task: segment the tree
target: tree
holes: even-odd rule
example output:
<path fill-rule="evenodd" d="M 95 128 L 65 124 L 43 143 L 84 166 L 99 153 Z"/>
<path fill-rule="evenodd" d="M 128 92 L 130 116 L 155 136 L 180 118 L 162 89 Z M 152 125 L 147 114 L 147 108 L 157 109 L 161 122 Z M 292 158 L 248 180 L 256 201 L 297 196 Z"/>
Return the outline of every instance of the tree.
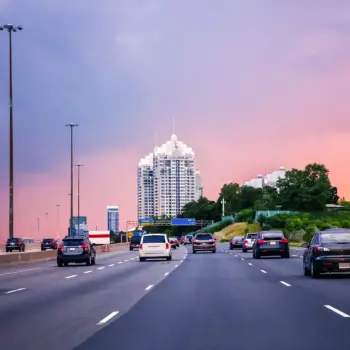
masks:
<path fill-rule="evenodd" d="M 332 186 L 328 175 L 330 171 L 322 164 L 313 163 L 306 166 L 304 170 L 293 169 L 286 172 L 285 178 L 278 180 L 277 185 L 279 189 L 279 197 L 280 203 L 283 209 L 306 211 L 315 211 L 324 210 L 326 204 L 333 203 L 338 201 L 337 188 Z"/>
<path fill-rule="evenodd" d="M 230 183 L 228 184 L 224 184 L 222 188 L 221 189 L 217 203 L 218 206 L 221 207 L 223 197 L 225 200 L 225 214 L 233 214 L 241 209 L 240 202 L 240 188 L 239 184 L 235 183 Z"/>

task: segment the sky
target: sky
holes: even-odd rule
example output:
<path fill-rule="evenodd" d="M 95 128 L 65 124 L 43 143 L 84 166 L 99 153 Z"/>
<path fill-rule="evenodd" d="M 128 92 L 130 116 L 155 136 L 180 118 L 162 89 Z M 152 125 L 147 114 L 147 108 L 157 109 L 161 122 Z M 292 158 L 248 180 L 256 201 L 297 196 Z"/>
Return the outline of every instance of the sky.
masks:
<path fill-rule="evenodd" d="M 222 185 L 229 182 L 242 182 L 261 173 L 271 172 L 281 166 L 300 168 L 311 162 L 323 162 L 329 169 L 332 182 L 337 186 L 341 196 L 350 197 L 349 171 L 350 145 L 350 126 L 348 98 L 350 71 L 350 2 L 346 0 L 311 0 L 307 1 L 283 0 L 104 0 L 100 1 L 80 0 L 65 2 L 58 0 L 0 0 L 0 24 L 12 23 L 23 26 L 24 30 L 13 34 L 13 66 L 15 149 L 15 235 L 25 237 L 64 235 L 69 222 L 70 134 L 65 125 L 71 121 L 80 125 L 74 130 L 74 162 L 84 164 L 81 173 L 81 215 L 87 215 L 90 228 L 106 229 L 106 205 L 118 205 L 121 213 L 121 230 L 125 229 L 126 221 L 137 219 L 137 160 L 151 152 L 156 142 L 163 143 L 171 137 L 174 118 L 176 135 L 195 150 L 196 163 L 202 174 L 205 197 L 215 199 Z M 8 236 L 8 133 L 8 34 L 0 31 L 0 240 Z"/>

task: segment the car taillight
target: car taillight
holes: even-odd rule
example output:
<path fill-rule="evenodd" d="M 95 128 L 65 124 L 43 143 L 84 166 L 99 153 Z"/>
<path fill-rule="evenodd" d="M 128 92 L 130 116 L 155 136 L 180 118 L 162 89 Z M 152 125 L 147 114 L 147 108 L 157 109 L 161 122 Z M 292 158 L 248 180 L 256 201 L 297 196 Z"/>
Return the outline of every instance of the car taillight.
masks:
<path fill-rule="evenodd" d="M 143 246 L 143 244 L 141 242 L 139 245 L 139 249 L 141 250 Z"/>
<path fill-rule="evenodd" d="M 316 252 L 323 251 L 330 251 L 330 249 L 325 247 L 315 247 L 312 249 Z"/>
<path fill-rule="evenodd" d="M 166 243 L 166 249 L 169 249 L 169 243 Z"/>
<path fill-rule="evenodd" d="M 210 242 L 215 243 L 215 239 L 211 239 L 213 240 Z"/>
<path fill-rule="evenodd" d="M 89 245 L 85 244 L 84 244 L 80 246 L 82 247 L 81 248 L 85 249 L 89 249 Z"/>
<path fill-rule="evenodd" d="M 60 244 L 58 247 L 58 249 L 63 249 L 64 247 L 65 246 Z"/>
<path fill-rule="evenodd" d="M 243 242 L 246 244 L 248 244 L 248 240 L 247 239 Z"/>
<path fill-rule="evenodd" d="M 280 240 L 280 243 L 288 243 L 288 240 L 285 238 L 284 238 Z"/>
<path fill-rule="evenodd" d="M 41 242 L 42 246 L 44 243 L 45 242 Z"/>
<path fill-rule="evenodd" d="M 196 243 L 198 241 L 194 239 L 193 238 L 192 243 Z"/>
<path fill-rule="evenodd" d="M 54 244 L 56 242 L 52 241 L 51 244 Z"/>
<path fill-rule="evenodd" d="M 129 242 L 130 246 L 132 242 L 130 240 Z"/>
<path fill-rule="evenodd" d="M 262 245 L 260 244 L 264 244 L 267 242 L 265 240 L 261 239 L 260 238 L 257 242 L 257 244 Z"/>

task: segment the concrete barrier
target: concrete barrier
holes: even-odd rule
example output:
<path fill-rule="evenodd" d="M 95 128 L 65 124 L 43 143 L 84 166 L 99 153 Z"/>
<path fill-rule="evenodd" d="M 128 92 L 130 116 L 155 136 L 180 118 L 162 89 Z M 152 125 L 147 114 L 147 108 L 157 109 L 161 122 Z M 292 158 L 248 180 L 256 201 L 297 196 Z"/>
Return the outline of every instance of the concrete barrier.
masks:
<path fill-rule="evenodd" d="M 25 244 L 25 250 L 29 251 L 34 250 L 40 249 L 41 247 L 41 243 L 28 243 L 30 244 Z M 5 246 L 4 244 L 0 244 L 0 251 L 4 252 L 5 250 Z"/>
<path fill-rule="evenodd" d="M 55 260 L 57 256 L 57 250 L 51 250 L 49 251 L 45 251 L 33 252 L 27 251 L 25 252 L 0 255 L 0 266 L 7 266 L 12 265 L 23 264 L 33 262 L 52 260 Z M 110 252 L 121 250 L 126 250 L 128 243 L 119 243 L 115 244 L 110 244 Z M 103 251 L 103 246 L 96 246 L 95 248 L 97 255 L 104 254 L 109 254 Z M 31 249 L 36 249 L 35 247 Z"/>

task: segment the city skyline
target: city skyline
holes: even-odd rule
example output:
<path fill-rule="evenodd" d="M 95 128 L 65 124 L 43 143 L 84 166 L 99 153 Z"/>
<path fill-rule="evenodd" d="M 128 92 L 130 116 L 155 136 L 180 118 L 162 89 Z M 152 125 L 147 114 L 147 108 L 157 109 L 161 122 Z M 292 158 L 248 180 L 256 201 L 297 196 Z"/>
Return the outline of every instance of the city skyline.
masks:
<path fill-rule="evenodd" d="M 173 115 L 176 120 L 176 132 L 195 149 L 205 194 L 210 199 L 215 198 L 224 183 L 243 182 L 254 174 L 267 173 L 280 163 L 289 168 L 301 168 L 311 162 L 323 162 L 330 170 L 330 176 L 341 197 L 350 198 L 350 185 L 347 180 L 350 168 L 343 160 L 348 158 L 350 146 L 350 108 L 347 101 L 347 88 L 350 72 L 348 65 L 348 17 L 350 3 L 332 4 L 318 0 L 315 13 L 315 1 L 300 3 L 288 0 L 276 5 L 273 1 L 266 4 L 242 2 L 209 3 L 203 7 L 198 0 L 187 3 L 172 0 L 165 2 L 157 0 L 138 5 L 128 2 L 107 0 L 102 5 L 90 0 L 77 0 L 72 4 L 34 0 L 30 3 L 21 0 L 0 2 L 1 21 L 22 25 L 24 29 L 13 41 L 15 232 L 20 236 L 37 235 L 37 218 L 46 223 L 44 213 L 48 212 L 48 226 L 56 233 L 56 205 L 60 205 L 61 233 L 69 218 L 69 136 L 64 125 L 73 120 L 79 125 L 75 134 L 75 159 L 84 164 L 84 180 L 81 185 L 81 212 L 88 216 L 90 226 L 106 227 L 105 208 L 117 198 L 121 210 L 120 223 L 122 230 L 126 221 L 136 217 L 135 165 L 154 141 L 154 135 L 166 140 Z M 4 33 L 0 37 L 0 180 L 0 239 L 8 237 L 8 38 Z M 68 17 L 74 25 L 73 36 L 71 27 L 61 25 Z M 94 17 L 95 26 L 86 26 L 87 19 Z"/>

